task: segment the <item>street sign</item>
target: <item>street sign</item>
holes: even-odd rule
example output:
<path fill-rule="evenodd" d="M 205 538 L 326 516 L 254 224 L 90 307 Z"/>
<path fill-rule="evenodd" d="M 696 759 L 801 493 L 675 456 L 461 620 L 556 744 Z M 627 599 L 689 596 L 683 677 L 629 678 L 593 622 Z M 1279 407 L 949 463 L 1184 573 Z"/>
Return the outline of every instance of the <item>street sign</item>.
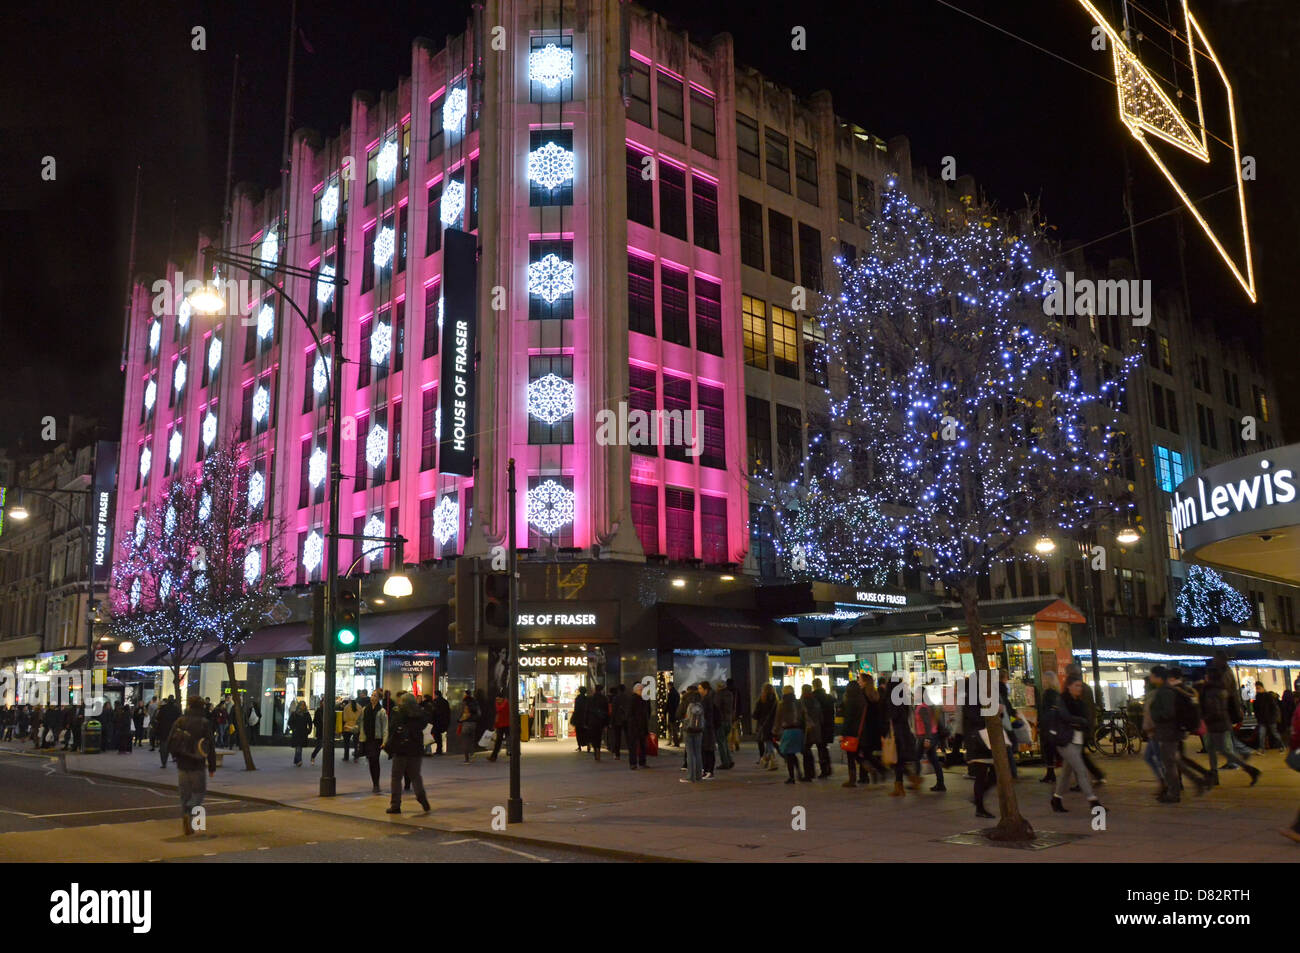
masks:
<path fill-rule="evenodd" d="M 94 661 L 98 664 L 106 664 L 108 660 L 108 651 L 101 649 L 99 650 L 95 650 L 94 655 Z"/>

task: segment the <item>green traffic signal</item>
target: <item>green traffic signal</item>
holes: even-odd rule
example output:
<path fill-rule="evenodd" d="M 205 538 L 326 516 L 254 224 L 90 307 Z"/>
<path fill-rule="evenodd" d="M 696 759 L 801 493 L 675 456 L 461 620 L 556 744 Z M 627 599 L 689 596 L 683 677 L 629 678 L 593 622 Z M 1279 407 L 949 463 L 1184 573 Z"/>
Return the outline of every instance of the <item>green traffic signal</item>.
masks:
<path fill-rule="evenodd" d="M 337 641 L 340 646 L 352 646 L 356 641 L 356 633 L 350 629 L 346 628 L 340 628 L 337 634 Z"/>

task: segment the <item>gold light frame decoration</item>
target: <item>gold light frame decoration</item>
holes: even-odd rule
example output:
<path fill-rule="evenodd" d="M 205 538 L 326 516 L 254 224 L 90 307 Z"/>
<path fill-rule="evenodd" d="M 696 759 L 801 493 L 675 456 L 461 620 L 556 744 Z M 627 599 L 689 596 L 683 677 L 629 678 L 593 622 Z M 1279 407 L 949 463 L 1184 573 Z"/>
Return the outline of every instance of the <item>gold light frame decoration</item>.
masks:
<path fill-rule="evenodd" d="M 1123 34 L 1107 21 L 1091 0 L 1078 0 L 1082 7 L 1107 35 L 1111 46 L 1120 119 L 1169 182 L 1217 250 L 1252 302 L 1257 301 L 1257 296 L 1232 85 L 1205 32 L 1188 7 L 1188 0 L 1181 0 L 1189 61 L 1192 65 L 1196 122 L 1193 126 L 1128 44 Z M 1226 91 L 1237 198 L 1240 211 L 1244 264 L 1237 263 L 1148 138 L 1157 138 L 1208 165 L 1211 161 L 1197 58 L 1199 52 L 1213 63 Z"/>

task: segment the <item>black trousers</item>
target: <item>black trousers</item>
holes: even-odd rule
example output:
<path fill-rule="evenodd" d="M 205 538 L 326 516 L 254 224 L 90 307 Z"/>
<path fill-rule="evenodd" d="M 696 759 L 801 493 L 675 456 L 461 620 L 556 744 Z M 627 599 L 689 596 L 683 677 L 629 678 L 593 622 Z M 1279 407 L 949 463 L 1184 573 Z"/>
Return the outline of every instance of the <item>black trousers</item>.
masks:
<path fill-rule="evenodd" d="M 444 753 L 443 747 L 444 741 L 444 730 L 440 730 L 434 729 L 432 733 L 433 737 L 433 745 L 435 749 L 435 753 L 440 755 Z"/>
<path fill-rule="evenodd" d="M 342 735 L 344 752 L 343 757 L 346 762 L 349 758 L 349 752 L 351 751 L 356 734 L 355 732 L 343 731 Z"/>
<path fill-rule="evenodd" d="M 638 766 L 642 767 L 646 767 L 646 741 L 645 737 L 635 738 L 629 736 L 627 745 L 629 765 L 634 768 Z"/>
<path fill-rule="evenodd" d="M 716 764 L 716 750 L 712 748 L 702 750 L 703 770 L 704 774 L 713 774 Z"/>
<path fill-rule="evenodd" d="M 991 764 L 976 763 L 971 765 L 974 772 L 974 799 L 977 809 L 986 810 L 983 800 L 986 792 L 993 786 L 992 778 L 993 770 Z"/>
<path fill-rule="evenodd" d="M 509 728 L 495 728 L 495 734 L 491 757 L 492 761 L 496 759 L 500 751 L 504 739 L 509 737 Z"/>
<path fill-rule="evenodd" d="M 610 742 L 609 746 L 616 759 L 620 757 L 622 745 L 622 737 L 627 729 L 622 725 L 615 724 L 610 726 Z M 629 738 L 629 750 L 631 746 L 631 742 Z"/>
<path fill-rule="evenodd" d="M 370 776 L 374 787 L 379 789 L 380 779 L 380 743 L 376 740 L 358 742 L 358 752 L 363 753 L 367 759 Z"/>

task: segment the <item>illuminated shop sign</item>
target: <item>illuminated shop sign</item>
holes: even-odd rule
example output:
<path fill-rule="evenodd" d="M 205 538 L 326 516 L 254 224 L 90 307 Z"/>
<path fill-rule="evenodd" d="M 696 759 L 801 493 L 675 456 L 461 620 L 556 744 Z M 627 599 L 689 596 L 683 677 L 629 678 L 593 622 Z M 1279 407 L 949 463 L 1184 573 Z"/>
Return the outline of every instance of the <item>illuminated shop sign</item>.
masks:
<path fill-rule="evenodd" d="M 468 476 L 473 474 L 476 389 L 476 311 L 477 237 L 457 229 L 447 229 L 443 236 L 444 272 L 443 289 L 444 317 L 440 395 L 441 431 L 438 464 L 441 473 Z"/>
<path fill-rule="evenodd" d="M 582 656 L 556 655 L 521 655 L 519 662 L 521 668 L 544 669 L 575 668 L 585 669 L 588 663 L 586 657 Z"/>
<path fill-rule="evenodd" d="M 1262 532 L 1300 522 L 1300 502 L 1297 498 L 1295 473 L 1300 464 L 1300 444 L 1246 456 L 1208 469 L 1184 481 L 1172 494 L 1171 509 L 1174 532 L 1184 550 L 1195 550 L 1208 544 L 1236 536 Z"/>
<path fill-rule="evenodd" d="M 597 625 L 597 615 L 593 613 L 522 613 L 517 616 L 517 625 L 526 627 L 547 626 L 576 627 L 588 627 Z"/>
<path fill-rule="evenodd" d="M 94 523 L 94 536 L 92 546 L 92 578 L 95 583 L 107 582 L 111 574 L 112 552 L 112 525 L 117 474 L 117 461 L 118 447 L 116 443 L 101 440 L 96 446 L 95 474 L 91 500 Z"/>
<path fill-rule="evenodd" d="M 857 603 L 876 605 L 904 606 L 908 603 L 906 594 L 885 593 L 866 591 L 857 591 L 855 595 Z"/>

